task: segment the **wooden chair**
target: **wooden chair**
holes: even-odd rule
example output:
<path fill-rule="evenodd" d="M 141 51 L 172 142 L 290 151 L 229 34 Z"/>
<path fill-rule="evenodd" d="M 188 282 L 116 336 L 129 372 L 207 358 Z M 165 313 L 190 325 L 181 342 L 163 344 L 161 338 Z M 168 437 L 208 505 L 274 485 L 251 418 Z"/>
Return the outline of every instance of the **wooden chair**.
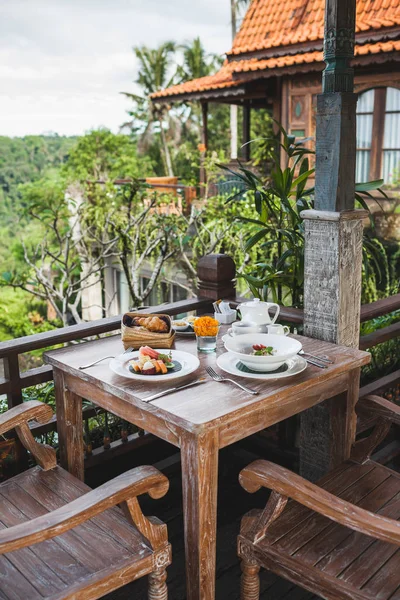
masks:
<path fill-rule="evenodd" d="M 263 567 L 328 600 L 400 600 L 400 522 L 400 474 L 370 460 L 370 454 L 389 432 L 391 422 L 400 423 L 400 408 L 385 399 L 370 395 L 358 403 L 356 412 L 369 412 L 377 417 L 376 425 L 369 437 L 357 442 L 354 446 L 351 459 L 336 468 L 316 484 L 311 483 L 283 467 L 258 459 L 240 472 L 240 483 L 248 492 L 255 492 L 262 487 L 270 488 L 272 492 L 264 510 L 253 510 L 242 519 L 237 552 L 242 560 L 241 600 L 259 600 L 259 569 Z"/>
<path fill-rule="evenodd" d="M 81 600 L 96 599 L 142 576 L 149 575 L 149 600 L 167 600 L 166 567 L 171 563 L 171 549 L 167 539 L 167 527 L 154 517 L 146 518 L 141 511 L 137 496 L 147 493 L 153 498 L 163 497 L 169 488 L 168 479 L 151 466 L 135 468 L 93 490 L 58 466 L 54 448 L 36 443 L 27 424 L 32 419 L 45 424 L 52 416 L 52 408 L 40 402 L 30 400 L 0 416 L 0 435 L 14 428 L 20 440 L 36 459 L 38 465 L 0 484 L 0 597 L 12 600 L 67 599 Z M 123 502 L 124 512 L 115 506 Z"/>

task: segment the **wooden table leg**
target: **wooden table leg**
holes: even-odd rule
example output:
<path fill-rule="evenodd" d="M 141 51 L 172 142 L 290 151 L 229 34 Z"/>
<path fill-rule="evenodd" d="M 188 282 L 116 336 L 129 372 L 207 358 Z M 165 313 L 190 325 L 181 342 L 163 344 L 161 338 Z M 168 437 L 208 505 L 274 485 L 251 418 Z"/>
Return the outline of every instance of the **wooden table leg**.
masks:
<path fill-rule="evenodd" d="M 193 434 L 185 434 L 181 442 L 181 454 L 183 489 L 183 506 L 185 539 L 187 600 L 213 600 L 215 595 L 216 543 L 217 498 L 218 484 L 218 455 L 219 449 L 217 432 L 211 431 L 197 436 Z"/>
<path fill-rule="evenodd" d="M 84 480 L 83 428 L 82 415 L 82 399 L 78 396 L 70 391 L 66 386 L 63 372 L 55 368 L 54 373 L 57 423 L 57 429 L 59 441 L 60 455 L 60 465 L 80 480 Z"/>

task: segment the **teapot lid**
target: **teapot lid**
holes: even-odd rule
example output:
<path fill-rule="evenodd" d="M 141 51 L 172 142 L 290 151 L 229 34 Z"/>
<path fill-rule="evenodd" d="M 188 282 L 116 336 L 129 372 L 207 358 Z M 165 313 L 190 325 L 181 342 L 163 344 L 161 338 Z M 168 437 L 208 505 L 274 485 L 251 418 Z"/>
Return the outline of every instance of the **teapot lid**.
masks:
<path fill-rule="evenodd" d="M 249 301 L 242 304 L 243 306 L 250 307 L 257 307 L 261 304 L 266 304 L 265 302 L 261 302 L 259 298 L 253 298 L 253 299 Z"/>

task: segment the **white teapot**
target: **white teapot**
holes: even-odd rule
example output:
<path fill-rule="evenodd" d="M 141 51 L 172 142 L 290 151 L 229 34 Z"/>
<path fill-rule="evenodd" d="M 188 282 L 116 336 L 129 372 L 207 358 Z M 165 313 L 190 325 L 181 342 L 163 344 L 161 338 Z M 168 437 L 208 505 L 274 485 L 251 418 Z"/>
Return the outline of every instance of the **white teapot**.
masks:
<path fill-rule="evenodd" d="M 241 313 L 243 321 L 250 322 L 257 325 L 269 325 L 275 323 L 278 317 L 280 310 L 279 305 L 275 303 L 263 302 L 256 298 L 252 299 L 254 300 L 240 304 L 238 307 Z M 272 319 L 269 314 L 269 308 L 276 307 L 276 311 Z"/>

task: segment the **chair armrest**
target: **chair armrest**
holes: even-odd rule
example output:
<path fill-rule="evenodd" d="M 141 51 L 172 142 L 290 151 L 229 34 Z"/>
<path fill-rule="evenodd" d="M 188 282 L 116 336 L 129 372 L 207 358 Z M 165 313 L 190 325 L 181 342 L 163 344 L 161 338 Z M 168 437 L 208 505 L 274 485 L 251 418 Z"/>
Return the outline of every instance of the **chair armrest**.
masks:
<path fill-rule="evenodd" d="M 400 545 L 400 522 L 386 517 L 380 516 L 347 502 L 328 492 L 298 475 L 282 467 L 268 461 L 257 460 L 241 471 L 239 478 L 242 487 L 251 493 L 258 491 L 262 487 L 267 487 L 284 496 L 288 497 L 334 521 L 355 530 L 380 540 Z"/>
<path fill-rule="evenodd" d="M 0 415 L 0 435 L 2 435 L 18 426 L 25 424 L 32 420 L 35 420 L 40 423 L 46 423 L 53 417 L 53 411 L 50 406 L 36 400 L 32 400 L 23 403 L 10 409 L 6 412 Z"/>
<path fill-rule="evenodd" d="M 96 489 L 85 494 L 73 501 L 51 512 L 31 520 L 0 531 L 0 554 L 13 551 L 24 547 L 50 539 L 67 531 L 120 503 L 147 492 L 153 498 L 160 498 L 168 491 L 169 483 L 167 478 L 152 466 L 143 466 L 131 470 L 115 478 Z"/>
<path fill-rule="evenodd" d="M 382 397 L 374 395 L 369 395 L 362 398 L 357 402 L 356 407 L 357 412 L 361 411 L 370 415 L 383 418 L 397 424 L 400 424 L 400 407 L 392 402 L 389 401 Z"/>
<path fill-rule="evenodd" d="M 55 450 L 51 447 L 44 444 L 40 444 L 35 440 L 29 427 L 29 421 L 34 420 L 40 423 L 46 423 L 53 417 L 53 411 L 50 406 L 38 401 L 28 401 L 21 404 L 10 409 L 5 413 L 0 416 L 0 436 L 12 429 L 15 429 L 19 439 L 25 448 L 31 452 L 37 462 L 45 471 L 54 468 L 57 463 Z"/>

